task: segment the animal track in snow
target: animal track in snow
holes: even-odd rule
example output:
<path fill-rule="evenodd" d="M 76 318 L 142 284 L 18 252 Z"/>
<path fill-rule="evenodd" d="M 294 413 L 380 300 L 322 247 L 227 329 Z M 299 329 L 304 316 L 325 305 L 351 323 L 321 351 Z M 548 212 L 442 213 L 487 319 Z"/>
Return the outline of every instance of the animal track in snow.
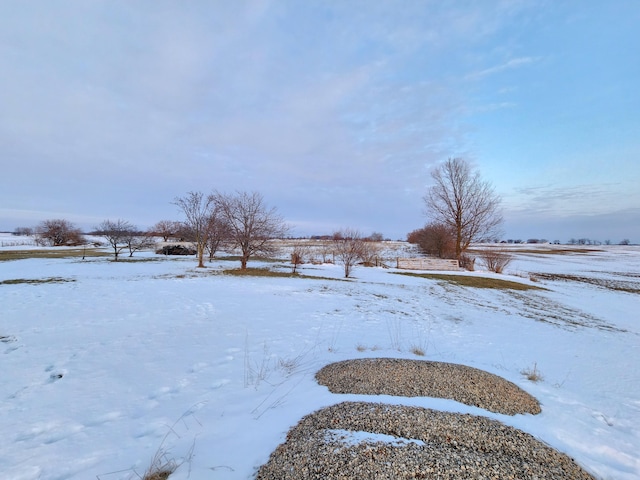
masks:
<path fill-rule="evenodd" d="M 17 342 L 17 338 L 15 336 L 11 335 L 0 335 L 0 343 L 12 344 L 13 343 Z M 10 353 L 22 347 L 22 345 L 13 345 L 9 347 L 3 352 L 6 354 Z"/>

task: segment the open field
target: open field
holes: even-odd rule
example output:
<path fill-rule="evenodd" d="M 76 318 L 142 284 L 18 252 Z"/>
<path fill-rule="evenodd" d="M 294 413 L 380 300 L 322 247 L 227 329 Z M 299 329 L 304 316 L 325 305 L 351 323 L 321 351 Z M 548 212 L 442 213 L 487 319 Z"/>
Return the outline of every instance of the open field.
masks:
<path fill-rule="evenodd" d="M 286 249 L 277 261 L 250 261 L 251 275 L 229 274 L 240 265 L 232 252 L 198 270 L 192 257 L 174 258 L 139 252 L 128 262 L 113 262 L 109 257 L 44 255 L 0 262 L 0 347 L 4 376 L 0 391 L 0 477 L 18 480 L 120 480 L 138 478 L 158 456 L 179 466 L 170 479 L 251 479 L 298 421 L 310 413 L 345 401 L 390 403 L 483 416 L 517 428 L 568 455 L 596 478 L 622 480 L 640 478 L 640 348 L 640 246 L 606 246 L 562 249 L 555 245 L 511 249 L 515 257 L 503 276 L 481 271 L 450 274 L 442 272 L 400 272 L 393 268 L 356 267 L 352 279 L 344 280 L 341 265 L 309 264 L 299 266 L 299 275 L 291 276 Z M 540 401 L 541 414 L 504 415 L 443 398 L 335 394 L 316 382 L 315 373 L 332 362 L 375 357 L 393 357 L 463 364 L 495 374 L 519 386 Z M 540 373 L 538 382 L 526 379 L 531 370 Z M 384 258 L 393 258 L 396 246 L 389 246 Z M 408 246 L 397 244 L 404 257 Z"/>

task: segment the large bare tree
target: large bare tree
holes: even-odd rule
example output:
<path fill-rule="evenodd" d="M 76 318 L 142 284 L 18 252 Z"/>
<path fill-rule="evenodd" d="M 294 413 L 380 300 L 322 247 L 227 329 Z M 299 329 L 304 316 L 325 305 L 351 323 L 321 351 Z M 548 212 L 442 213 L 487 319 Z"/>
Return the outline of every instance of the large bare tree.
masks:
<path fill-rule="evenodd" d="M 259 253 L 268 255 L 274 252 L 273 239 L 284 237 L 288 231 L 288 227 L 282 217 L 278 214 L 276 209 L 267 207 L 261 194 L 254 192 L 250 193 L 244 192 L 238 192 L 231 194 L 215 193 L 212 197 L 216 206 L 217 213 L 227 226 L 229 240 L 232 247 L 241 249 L 241 269 L 246 269 L 248 261 L 252 255 Z"/>
<path fill-rule="evenodd" d="M 426 207 L 426 214 L 432 221 L 446 225 L 453 229 L 455 240 L 455 256 L 459 261 L 471 242 L 482 240 L 497 235 L 503 220 L 500 208 L 501 200 L 489 182 L 482 180 L 478 171 L 472 171 L 470 164 L 466 160 L 459 158 L 450 158 L 431 173 L 432 177 L 435 183 L 429 190 L 424 199 Z"/>
<path fill-rule="evenodd" d="M 213 197 L 199 192 L 187 192 L 185 196 L 175 198 L 173 204 L 179 207 L 185 217 L 184 223 L 193 236 L 193 241 L 196 246 L 198 265 L 199 268 L 204 268 L 204 255 L 207 243 L 209 222 L 215 205 Z"/>

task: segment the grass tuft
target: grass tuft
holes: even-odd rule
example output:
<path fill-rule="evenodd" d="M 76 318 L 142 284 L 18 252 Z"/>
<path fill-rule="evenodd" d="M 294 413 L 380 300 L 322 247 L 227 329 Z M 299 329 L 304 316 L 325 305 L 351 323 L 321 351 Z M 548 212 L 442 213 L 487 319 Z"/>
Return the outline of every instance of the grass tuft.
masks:
<path fill-rule="evenodd" d="M 416 346 L 412 346 L 411 349 L 411 351 L 414 355 L 419 356 L 425 356 L 426 354 L 424 350 L 420 347 Z"/>
<path fill-rule="evenodd" d="M 543 380 L 543 376 L 542 375 L 537 368 L 537 363 L 534 363 L 533 368 L 527 368 L 522 370 L 521 373 L 523 375 L 529 380 L 533 382 L 538 382 Z"/>
<path fill-rule="evenodd" d="M 167 480 L 171 474 L 176 470 L 174 469 L 170 470 L 165 470 L 157 471 L 146 474 L 143 476 L 143 480 Z"/>

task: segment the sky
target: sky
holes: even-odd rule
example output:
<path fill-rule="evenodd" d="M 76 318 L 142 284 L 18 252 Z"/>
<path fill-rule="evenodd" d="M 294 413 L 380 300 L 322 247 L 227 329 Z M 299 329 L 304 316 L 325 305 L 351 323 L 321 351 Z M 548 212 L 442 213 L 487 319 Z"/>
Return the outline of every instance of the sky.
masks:
<path fill-rule="evenodd" d="M 163 219 L 180 220 L 181 213 L 171 201 L 191 191 L 257 192 L 288 221 L 293 236 L 328 234 L 345 227 L 400 240 L 427 221 L 423 198 L 432 182 L 430 172 L 448 158 L 462 157 L 471 163 L 502 199 L 503 239 L 541 238 L 565 242 L 572 238 L 640 243 L 640 56 L 640 3 L 635 0 L 536 0 L 384 1 L 335 0 L 161 1 L 9 1 L 0 2 L 0 231 L 35 225 L 45 219 L 64 218 L 87 230 L 107 219 L 124 219 L 144 229 Z"/>

